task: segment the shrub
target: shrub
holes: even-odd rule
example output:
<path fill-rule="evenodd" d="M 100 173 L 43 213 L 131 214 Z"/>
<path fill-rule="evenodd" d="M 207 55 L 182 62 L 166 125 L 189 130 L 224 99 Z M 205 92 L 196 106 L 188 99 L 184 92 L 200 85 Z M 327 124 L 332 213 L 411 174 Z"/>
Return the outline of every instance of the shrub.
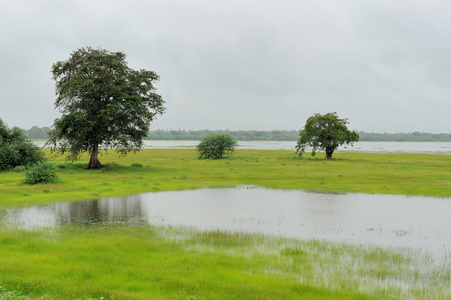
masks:
<path fill-rule="evenodd" d="M 24 166 L 31 165 L 44 160 L 44 157 L 40 149 L 29 140 L 24 134 L 22 130 L 16 127 L 9 129 L 0 118 L 0 171 L 10 170 L 18 166 Z"/>
<path fill-rule="evenodd" d="M 199 153 L 199 159 L 220 159 L 224 156 L 228 156 L 233 153 L 237 144 L 236 140 L 231 136 L 227 134 L 213 134 L 203 138 L 202 140 L 196 147 Z"/>
<path fill-rule="evenodd" d="M 19 165 L 21 166 L 16 166 L 13 170 L 16 172 L 22 172 L 27 170 L 27 167 L 25 166 Z"/>
<path fill-rule="evenodd" d="M 58 178 L 55 167 L 51 163 L 45 162 L 43 163 L 41 162 L 32 167 L 28 170 L 27 170 L 24 182 L 26 184 L 48 183 L 52 183 L 56 181 Z"/>

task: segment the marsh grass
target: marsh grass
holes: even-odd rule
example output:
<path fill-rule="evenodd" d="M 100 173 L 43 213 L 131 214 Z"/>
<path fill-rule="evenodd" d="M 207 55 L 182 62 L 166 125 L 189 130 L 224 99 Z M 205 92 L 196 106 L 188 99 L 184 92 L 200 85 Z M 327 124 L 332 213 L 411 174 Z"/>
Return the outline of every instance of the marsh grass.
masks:
<path fill-rule="evenodd" d="M 6 289 L 34 298 L 46 295 L 55 299 L 161 299 L 385 299 L 443 299 L 451 297 L 450 256 L 433 257 L 410 249 L 384 249 L 309 240 L 305 241 L 236 232 L 202 231 L 180 227 L 127 226 L 118 221 L 90 227 L 67 226 L 56 229 L 29 231 L 2 228 L 0 235 L 0 285 Z"/>

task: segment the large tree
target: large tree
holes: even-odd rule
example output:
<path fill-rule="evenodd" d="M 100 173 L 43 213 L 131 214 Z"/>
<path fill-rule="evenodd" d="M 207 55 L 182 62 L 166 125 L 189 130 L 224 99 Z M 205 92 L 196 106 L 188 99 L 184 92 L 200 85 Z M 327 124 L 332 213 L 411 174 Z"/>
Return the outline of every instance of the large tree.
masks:
<path fill-rule="evenodd" d="M 331 158 L 334 151 L 340 146 L 346 144 L 351 144 L 359 140 L 359 134 L 355 131 L 349 131 L 346 125 L 349 123 L 346 119 L 340 119 L 334 111 L 333 113 L 327 113 L 323 115 L 319 114 L 316 114 L 307 119 L 305 126 L 299 133 L 300 137 L 297 143 L 296 152 L 301 156 L 307 147 L 312 148 L 312 155 L 315 155 L 317 150 L 325 150 L 327 159 Z"/>
<path fill-rule="evenodd" d="M 155 116 L 164 112 L 164 102 L 161 96 L 155 93 L 154 82 L 160 78 L 155 72 L 144 70 L 134 70 L 128 67 L 125 54 L 121 52 L 110 52 L 106 50 L 87 47 L 73 52 L 67 61 L 57 61 L 52 67 L 53 78 L 56 83 L 56 96 L 55 106 L 63 113 L 62 117 L 54 121 L 49 141 L 53 151 L 57 151 L 62 154 L 69 152 L 69 159 L 76 160 L 85 152 L 90 153 L 90 160 L 87 169 L 97 169 L 103 167 L 98 158 L 99 148 L 114 149 L 124 156 L 131 151 L 137 151 L 143 147 L 143 139 L 149 132 L 150 122 L 154 120 Z"/>

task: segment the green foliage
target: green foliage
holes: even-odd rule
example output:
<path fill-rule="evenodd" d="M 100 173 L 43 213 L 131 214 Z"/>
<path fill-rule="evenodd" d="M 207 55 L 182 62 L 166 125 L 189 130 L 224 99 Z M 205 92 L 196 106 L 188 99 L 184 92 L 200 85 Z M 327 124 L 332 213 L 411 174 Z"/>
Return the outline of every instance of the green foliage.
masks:
<path fill-rule="evenodd" d="M 58 178 L 55 167 L 50 163 L 47 162 L 43 163 L 39 163 L 27 170 L 24 182 L 26 184 L 50 183 L 54 183 Z"/>
<path fill-rule="evenodd" d="M 22 172 L 27 170 L 27 167 L 25 166 L 16 166 L 13 170 L 16 172 Z"/>
<path fill-rule="evenodd" d="M 230 156 L 234 151 L 237 144 L 236 140 L 231 136 L 227 134 L 213 134 L 203 138 L 202 140 L 196 147 L 199 153 L 199 159 L 220 159 L 224 156 Z"/>
<path fill-rule="evenodd" d="M 91 153 L 91 160 L 87 168 L 98 168 L 102 167 L 97 157 L 99 146 L 115 149 L 122 155 L 141 149 L 143 144 L 142 140 L 148 133 L 150 124 L 157 114 L 162 114 L 165 110 L 161 96 L 155 93 L 156 88 L 152 84 L 160 78 L 156 73 L 144 70 L 137 71 L 128 67 L 125 58 L 125 54 L 121 52 L 111 52 L 101 49 L 94 49 L 87 47 L 73 52 L 68 60 L 55 62 L 52 67 L 53 78 L 56 82 L 56 90 L 57 98 L 54 105 L 64 114 L 61 118 L 55 120 L 48 144 L 52 145 L 52 150 L 61 153 L 70 152 L 69 159 L 76 160 L 85 152 Z"/>
<path fill-rule="evenodd" d="M 24 166 L 33 164 L 43 160 L 44 158 L 41 150 L 30 141 L 28 139 L 24 134 L 22 130 L 16 127 L 9 129 L 0 118 L 0 171 L 10 170 L 18 166 Z"/>
<path fill-rule="evenodd" d="M 307 146 L 308 147 L 312 148 L 312 155 L 314 156 L 317 150 L 325 150 L 327 159 L 331 158 L 334 151 L 340 146 L 344 144 L 351 144 L 359 140 L 359 134 L 355 131 L 348 130 L 346 124 L 348 124 L 347 119 L 339 119 L 338 115 L 335 113 L 316 114 L 307 119 L 305 126 L 299 133 L 300 137 L 296 146 L 296 151 L 301 157 Z"/>

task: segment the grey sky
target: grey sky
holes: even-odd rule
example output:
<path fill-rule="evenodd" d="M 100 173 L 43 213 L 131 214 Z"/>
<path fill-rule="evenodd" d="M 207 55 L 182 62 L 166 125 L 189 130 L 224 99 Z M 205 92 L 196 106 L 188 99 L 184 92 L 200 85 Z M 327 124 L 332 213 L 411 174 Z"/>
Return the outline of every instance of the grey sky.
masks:
<path fill-rule="evenodd" d="M 153 70 L 162 77 L 156 86 L 166 102 L 167 111 L 152 124 L 152 129 L 214 129 L 247 130 L 300 129 L 308 117 L 315 113 L 337 112 L 339 116 L 348 118 L 352 129 L 370 132 L 451 132 L 451 1 L 378 0 L 294 1 L 279 0 L 201 1 L 185 0 L 137 1 L 130 0 L 80 1 L 0 0 L 0 117 L 11 127 L 51 126 L 60 113 L 54 109 L 54 84 L 50 72 L 51 65 L 57 61 L 67 59 L 72 52 L 81 47 L 89 46 L 125 52 L 131 68 Z"/>

